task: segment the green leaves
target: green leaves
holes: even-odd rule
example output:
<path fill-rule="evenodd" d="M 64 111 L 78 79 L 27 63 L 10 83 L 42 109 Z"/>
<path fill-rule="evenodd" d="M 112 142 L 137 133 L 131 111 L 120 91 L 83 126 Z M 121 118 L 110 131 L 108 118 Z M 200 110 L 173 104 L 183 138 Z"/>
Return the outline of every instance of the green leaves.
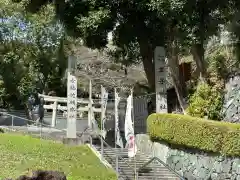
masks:
<path fill-rule="evenodd" d="M 150 8 L 157 11 L 159 16 L 166 16 L 166 17 L 171 14 L 177 16 L 175 15 L 180 15 L 183 11 L 185 7 L 188 2 L 187 0 L 151 0 L 149 4 Z M 172 17 L 168 17 L 168 19 L 170 18 L 174 18 Z"/>
<path fill-rule="evenodd" d="M 110 10 L 105 9 L 101 8 L 98 10 L 89 11 L 88 16 L 83 16 L 79 18 L 78 19 L 78 28 L 82 35 L 82 37 L 86 45 L 92 48 L 97 48 L 99 49 L 105 46 L 108 42 L 108 32 L 110 32 L 113 28 L 114 24 L 114 20 L 110 11 Z"/>
<path fill-rule="evenodd" d="M 197 87 L 196 91 L 190 96 L 189 103 L 189 107 L 187 108 L 187 112 L 192 116 L 204 118 L 204 116 L 206 116 L 210 119 L 217 120 L 221 120 L 222 115 L 221 111 L 222 109 L 223 97 L 219 90 L 217 89 L 215 89 L 206 83 L 200 82 Z"/>
<path fill-rule="evenodd" d="M 236 156 L 237 158 L 240 154 L 240 125 L 238 124 L 222 122 L 214 121 L 193 117 L 187 115 L 173 114 L 151 114 L 147 120 L 148 132 L 150 136 L 153 141 L 164 141 L 171 144 L 175 147 L 180 147 L 193 148 L 210 152 L 215 152 L 220 153 L 223 155 Z"/>
<path fill-rule="evenodd" d="M 3 81 L 2 85 L 5 90 L 1 96 L 3 101 L 8 101 L 11 106 L 18 108 L 24 104 L 27 97 L 35 91 L 42 93 L 42 91 L 47 89 L 48 87 L 52 88 L 52 84 L 57 84 L 57 92 L 61 91 L 66 88 L 59 88 L 62 84 L 62 78 L 66 68 L 66 62 L 64 38 L 63 26 L 55 20 L 54 8 L 50 5 L 44 6 L 38 14 L 31 15 L 20 11 L 22 11 L 11 6 L 10 5 L 9 0 L 6 0 L 4 8 L 13 8 L 7 10 L 13 12 L 11 17 L 8 13 L 4 15 L 5 22 L 2 23 L 0 27 L 0 32 L 6 32 L 2 34 L 3 42 L 0 46 L 0 76 Z M 5 31 L 2 31 L 5 26 Z M 18 17 L 17 14 L 21 14 Z M 4 23 L 8 25 L 4 26 Z"/>
<path fill-rule="evenodd" d="M 156 46 L 162 46 L 167 47 L 167 55 L 171 50 L 170 46 L 174 40 L 180 52 L 190 53 L 192 47 L 197 47 L 194 54 L 194 60 L 204 68 L 197 68 L 204 77 L 206 70 L 205 65 L 204 52 L 204 47 L 210 37 L 218 33 L 219 29 L 219 25 L 224 24 L 232 19 L 234 13 L 236 13 L 237 1 L 233 0 L 229 1 L 225 0 L 220 1 L 216 0 L 205 1 L 201 0 L 131 0 L 133 1 L 117 0 L 110 1 L 102 0 L 71 0 L 67 1 L 61 0 L 57 1 L 45 0 L 39 0 L 38 2 L 32 1 L 22 2 L 30 12 L 36 12 L 40 10 L 43 15 L 33 15 L 40 28 L 44 27 L 44 21 L 48 22 L 55 17 L 63 23 L 67 34 L 73 37 L 82 39 L 85 45 L 93 49 L 97 48 L 100 49 L 105 48 L 108 42 L 108 33 L 112 32 L 113 38 L 112 45 L 116 48 L 109 53 L 113 59 L 125 65 L 129 65 L 133 63 L 137 63 L 141 60 L 148 58 L 145 62 L 145 69 L 150 69 L 146 73 L 149 81 L 153 88 L 155 80 L 152 72 L 154 65 L 152 61 L 152 57 L 153 51 Z M 49 19 L 44 17 L 50 17 Z"/>

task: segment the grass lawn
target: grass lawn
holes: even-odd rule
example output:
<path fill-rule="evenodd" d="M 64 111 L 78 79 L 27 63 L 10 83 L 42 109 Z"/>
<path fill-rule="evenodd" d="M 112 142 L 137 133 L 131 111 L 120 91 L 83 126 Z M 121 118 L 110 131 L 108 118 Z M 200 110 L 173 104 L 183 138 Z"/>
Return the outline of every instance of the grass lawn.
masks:
<path fill-rule="evenodd" d="M 64 172 L 67 176 L 67 180 L 116 180 L 116 175 L 111 169 L 107 169 L 92 152 L 87 146 L 71 147 L 66 146 L 62 144 L 30 137 L 31 136 L 18 135 L 16 134 L 0 133 L 0 179 L 8 177 L 11 178 L 15 178 L 19 176 L 27 173 L 28 171 L 40 169 L 47 170 L 59 170 Z"/>

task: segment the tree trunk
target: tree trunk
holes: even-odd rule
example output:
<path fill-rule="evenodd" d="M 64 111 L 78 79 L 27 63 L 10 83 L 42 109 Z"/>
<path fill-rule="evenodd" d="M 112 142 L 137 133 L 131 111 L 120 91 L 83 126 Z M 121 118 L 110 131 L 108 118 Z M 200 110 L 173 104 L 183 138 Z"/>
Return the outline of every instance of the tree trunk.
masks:
<path fill-rule="evenodd" d="M 184 100 L 184 95 L 183 86 L 185 85 L 181 85 L 182 81 L 182 79 L 180 76 L 179 61 L 178 56 L 179 58 L 179 51 L 178 47 L 177 38 L 176 40 L 178 29 L 174 26 L 176 25 L 170 25 L 169 28 L 169 36 L 167 48 L 168 64 L 173 85 L 178 99 L 178 101 L 183 113 L 185 114 L 186 103 Z"/>
<path fill-rule="evenodd" d="M 147 46 L 147 42 L 143 43 L 140 43 L 140 53 L 142 57 L 143 67 L 144 65 L 144 71 L 145 71 L 148 82 L 151 92 L 155 92 L 155 73 L 153 57 L 153 52 L 152 48 L 148 45 Z"/>
<path fill-rule="evenodd" d="M 143 64 L 145 73 L 147 78 L 150 91 L 151 92 L 155 92 L 155 68 L 153 58 L 153 50 L 149 44 L 147 44 L 147 41 L 141 41 L 139 42 L 140 48 L 140 52 L 142 59 Z M 148 104 L 148 114 L 154 113 L 156 108 L 156 96 L 155 94 L 151 96 L 151 100 Z"/>
<path fill-rule="evenodd" d="M 185 104 L 183 90 L 181 83 L 179 71 L 179 65 L 178 52 L 178 48 L 175 40 L 173 40 L 170 44 L 168 48 L 169 55 L 168 62 L 170 73 L 173 83 L 180 107 L 181 107 L 183 113 L 185 114 L 186 102 Z"/>
<path fill-rule="evenodd" d="M 197 70 L 197 74 L 199 77 L 200 81 L 205 81 L 206 75 L 206 69 L 204 56 L 204 52 L 203 41 L 202 43 L 196 44 L 193 45 L 191 51 L 191 52 L 193 56 L 194 61 L 196 62 Z"/>

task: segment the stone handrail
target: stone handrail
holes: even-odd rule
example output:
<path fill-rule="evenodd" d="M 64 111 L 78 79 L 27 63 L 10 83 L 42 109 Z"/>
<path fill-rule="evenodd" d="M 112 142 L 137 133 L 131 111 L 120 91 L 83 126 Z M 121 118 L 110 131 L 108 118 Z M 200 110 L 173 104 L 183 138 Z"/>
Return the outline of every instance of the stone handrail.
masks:
<path fill-rule="evenodd" d="M 141 170 L 148 166 L 149 164 L 155 160 L 156 160 L 160 163 L 165 167 L 175 174 L 176 176 L 180 178 L 180 180 L 185 180 L 185 178 L 183 177 L 173 169 L 161 160 L 159 158 L 155 157 L 152 158 L 144 164 L 137 170 L 137 174 L 140 174 L 138 173 L 142 171 Z"/>
<path fill-rule="evenodd" d="M 130 165 L 122 156 L 116 154 L 114 154 L 118 156 L 117 157 L 118 159 L 123 161 L 133 173 L 133 174 L 137 175 L 135 172 L 134 168 L 135 170 L 135 168 Z M 100 141 L 101 140 L 106 147 L 112 150 L 112 152 L 116 152 L 116 148 L 112 148 L 103 138 L 101 135 L 97 134 L 97 139 L 98 137 Z M 112 159 L 113 158 L 106 153 L 105 154 L 105 155 Z M 118 168 L 120 168 L 119 166 Z"/>

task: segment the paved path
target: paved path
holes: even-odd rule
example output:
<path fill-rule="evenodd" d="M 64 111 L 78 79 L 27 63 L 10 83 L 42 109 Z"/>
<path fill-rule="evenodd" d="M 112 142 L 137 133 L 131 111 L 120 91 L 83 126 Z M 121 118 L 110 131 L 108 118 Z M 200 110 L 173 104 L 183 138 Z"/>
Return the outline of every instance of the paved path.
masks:
<path fill-rule="evenodd" d="M 24 115 L 20 115 L 20 117 L 13 117 L 6 115 L 4 115 L 0 117 L 0 126 L 26 126 L 28 124 L 26 119 L 24 118 L 27 118 L 22 116 Z M 85 118 L 83 119 L 78 119 L 76 123 L 77 131 L 82 132 L 87 128 L 88 124 L 87 119 Z M 56 128 L 59 129 L 66 129 L 67 127 L 67 119 L 60 116 L 58 116 L 56 120 Z M 51 124 L 51 117 L 47 116 L 49 117 L 44 118 L 44 124 L 48 125 L 49 127 Z"/>
<path fill-rule="evenodd" d="M 29 134 L 46 139 L 50 139 L 58 141 L 61 141 L 65 136 L 66 138 L 66 132 L 64 131 L 59 130 L 51 128 L 42 127 L 42 128 L 35 126 L 0 126 L 0 128 L 5 129 L 5 131 L 12 131 L 24 133 Z"/>
<path fill-rule="evenodd" d="M 26 133 L 38 136 L 40 136 L 43 138 L 56 140 L 61 141 L 66 135 L 67 123 L 67 119 L 63 117 L 58 115 L 58 117 L 56 120 L 56 127 L 52 128 L 50 126 L 52 120 L 49 116 L 44 118 L 44 124 L 46 124 L 46 126 L 41 128 L 33 125 L 28 125 L 28 122 L 26 118 L 23 114 L 13 114 L 16 116 L 5 115 L 5 114 L 0 116 L 0 127 L 10 130 L 14 130 L 18 132 Z M 88 122 L 86 118 L 84 119 L 78 119 L 76 122 L 76 127 L 78 134 L 80 134 L 86 130 L 88 126 Z M 82 136 L 85 140 L 89 140 L 85 138 Z"/>

